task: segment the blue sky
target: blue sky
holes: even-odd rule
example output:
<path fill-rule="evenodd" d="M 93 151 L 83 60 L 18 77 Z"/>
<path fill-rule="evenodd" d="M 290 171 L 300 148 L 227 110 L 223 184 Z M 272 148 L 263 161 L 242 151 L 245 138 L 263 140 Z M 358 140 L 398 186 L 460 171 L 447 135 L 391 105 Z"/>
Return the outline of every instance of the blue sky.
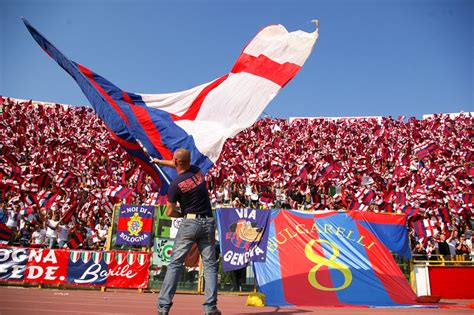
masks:
<path fill-rule="evenodd" d="M 474 53 L 474 0 L 349 0 L 225 1 L 183 0 L 179 1 L 111 0 L 74 1 L 70 0 L 0 0 L 0 95 L 18 98 L 86 106 L 88 102 L 74 81 L 38 47 L 20 20 L 22 15 L 71 59 L 86 66 L 127 91 L 139 93 L 166 93 L 184 90 L 212 80 L 228 72 L 244 46 L 262 28 L 270 24 L 283 24 L 290 32 L 298 29 L 313 31 L 312 19 L 320 19 L 320 35 L 312 54 L 300 72 L 267 107 L 265 112 L 273 117 L 312 116 L 356 116 L 371 115 L 394 116 L 403 115 L 421 118 L 422 114 L 474 111 L 473 93 Z"/>

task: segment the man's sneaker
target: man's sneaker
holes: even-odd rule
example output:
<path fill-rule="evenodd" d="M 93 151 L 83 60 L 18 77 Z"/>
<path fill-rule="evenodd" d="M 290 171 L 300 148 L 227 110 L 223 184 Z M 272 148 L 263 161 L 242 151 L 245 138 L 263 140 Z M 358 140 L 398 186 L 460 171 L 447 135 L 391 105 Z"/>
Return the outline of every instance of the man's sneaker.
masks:
<path fill-rule="evenodd" d="M 215 310 L 209 311 L 204 313 L 204 315 L 220 315 L 222 314 L 220 310 L 216 309 Z"/>

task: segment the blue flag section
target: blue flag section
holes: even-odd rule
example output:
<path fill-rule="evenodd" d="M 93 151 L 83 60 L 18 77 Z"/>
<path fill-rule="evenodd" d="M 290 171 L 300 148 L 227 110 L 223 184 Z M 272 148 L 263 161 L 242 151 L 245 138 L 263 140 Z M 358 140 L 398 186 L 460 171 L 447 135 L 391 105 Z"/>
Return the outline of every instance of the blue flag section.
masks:
<path fill-rule="evenodd" d="M 168 189 L 170 178 L 175 177 L 176 173 L 174 169 L 166 168 L 167 174 L 156 165 L 150 162 L 152 156 L 165 159 L 170 159 L 170 150 L 160 153 L 145 134 L 142 128 L 137 127 L 139 124 L 133 111 L 136 106 L 132 101 L 133 95 L 123 91 L 109 81 L 79 64 L 69 59 L 31 25 L 27 20 L 23 18 L 25 25 L 35 40 L 47 54 L 63 68 L 77 83 L 93 107 L 95 111 L 100 118 L 107 126 L 112 136 L 142 167 L 154 180 L 161 187 L 160 194 L 166 194 Z M 169 123 L 169 120 L 163 112 L 163 119 Z M 188 147 L 184 144 L 177 144 L 183 147 Z M 208 168 L 213 164 L 209 161 Z M 164 130 L 167 126 L 163 123 Z"/>
<path fill-rule="evenodd" d="M 225 272 L 239 269 L 246 267 L 250 262 L 265 261 L 266 257 L 266 251 L 268 240 L 268 224 L 271 212 L 268 210 L 261 210 L 246 208 L 218 208 L 216 211 L 218 227 L 223 269 Z"/>
<path fill-rule="evenodd" d="M 409 244 L 409 239 L 406 227 L 406 215 L 380 214 L 371 212 L 357 211 L 352 211 L 347 214 L 352 217 L 357 223 L 361 225 L 372 233 L 392 252 L 402 256 L 405 258 L 410 259 L 411 255 Z"/>
<path fill-rule="evenodd" d="M 358 211 L 343 213 L 334 211 L 326 212 L 308 212 L 277 210 L 271 210 L 271 217 L 266 262 L 254 262 L 258 290 L 266 295 L 266 306 L 340 306 L 349 305 L 372 306 L 395 306 L 416 304 L 416 296 L 394 260 L 390 251 L 403 255 L 409 255 L 409 248 L 405 217 L 401 215 L 392 215 L 358 212 Z"/>

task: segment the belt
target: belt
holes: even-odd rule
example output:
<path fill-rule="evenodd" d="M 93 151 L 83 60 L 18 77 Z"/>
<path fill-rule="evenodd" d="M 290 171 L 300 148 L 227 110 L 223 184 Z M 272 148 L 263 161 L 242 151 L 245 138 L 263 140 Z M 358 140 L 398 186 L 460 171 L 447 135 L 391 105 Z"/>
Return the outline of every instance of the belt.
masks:
<path fill-rule="evenodd" d="M 204 214 L 197 214 L 193 213 L 189 213 L 185 215 L 184 218 L 188 219 L 205 218 L 212 217 L 212 215 Z"/>

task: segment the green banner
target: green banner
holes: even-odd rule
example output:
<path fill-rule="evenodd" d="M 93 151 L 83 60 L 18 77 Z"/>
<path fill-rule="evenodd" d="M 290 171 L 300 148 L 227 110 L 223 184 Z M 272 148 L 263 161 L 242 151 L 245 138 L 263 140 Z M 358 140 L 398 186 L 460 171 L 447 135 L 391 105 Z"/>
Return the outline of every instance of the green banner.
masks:
<path fill-rule="evenodd" d="M 172 219 L 168 216 L 166 214 L 166 206 L 164 205 L 157 205 L 155 211 L 155 237 L 164 238 L 170 238 L 170 232 L 172 225 Z"/>

